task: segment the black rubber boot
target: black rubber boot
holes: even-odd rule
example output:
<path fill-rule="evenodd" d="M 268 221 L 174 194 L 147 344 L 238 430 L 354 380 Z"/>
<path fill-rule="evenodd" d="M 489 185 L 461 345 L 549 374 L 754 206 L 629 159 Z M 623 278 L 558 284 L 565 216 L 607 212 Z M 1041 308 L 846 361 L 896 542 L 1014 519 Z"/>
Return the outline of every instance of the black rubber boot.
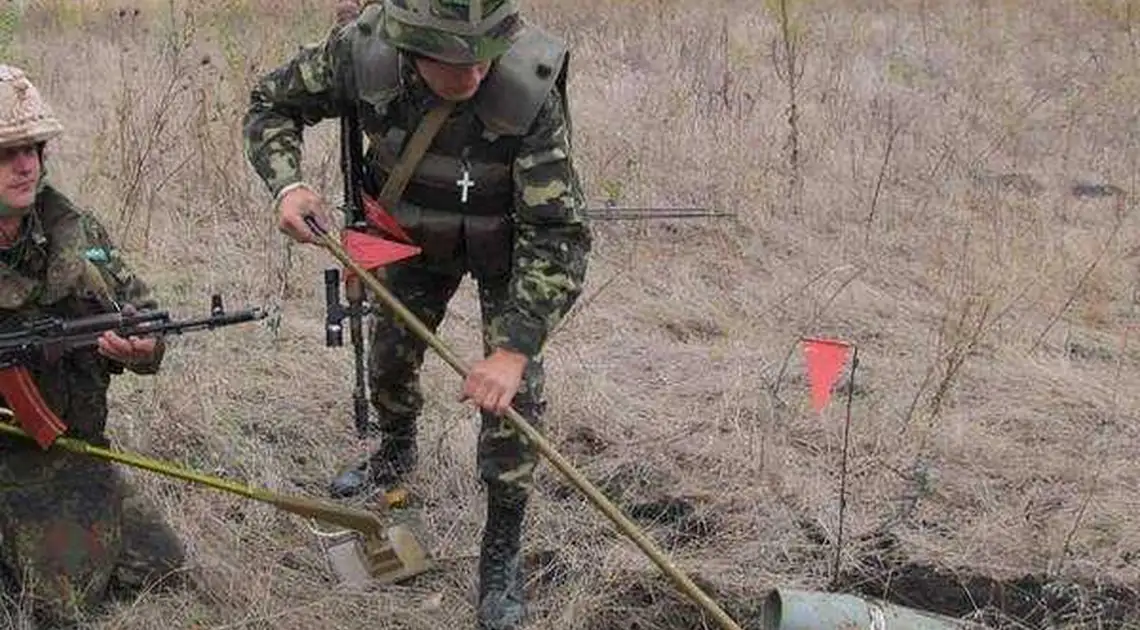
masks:
<path fill-rule="evenodd" d="M 396 485 L 416 467 L 418 456 L 415 435 L 389 435 L 384 437 L 379 448 L 355 467 L 339 475 L 330 482 L 329 492 L 333 498 L 346 498 L 369 491 L 377 487 L 390 488 Z"/>
<path fill-rule="evenodd" d="M 479 565 L 479 587 L 478 630 L 516 630 L 520 628 L 525 615 L 524 586 L 521 564 L 521 536 L 527 501 L 527 497 L 523 492 L 495 484 L 488 484 L 487 516 L 483 535 Z"/>

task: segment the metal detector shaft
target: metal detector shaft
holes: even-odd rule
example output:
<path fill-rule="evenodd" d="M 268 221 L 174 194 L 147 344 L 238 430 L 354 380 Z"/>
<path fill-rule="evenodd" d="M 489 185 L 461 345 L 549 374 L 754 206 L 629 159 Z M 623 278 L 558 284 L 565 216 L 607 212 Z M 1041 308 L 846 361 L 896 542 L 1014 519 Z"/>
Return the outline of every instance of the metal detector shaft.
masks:
<path fill-rule="evenodd" d="M 511 406 L 505 414 L 506 418 L 535 445 L 537 450 L 560 472 L 565 476 L 624 533 L 687 595 L 711 615 L 724 630 L 743 630 L 740 626 L 689 578 L 671 563 L 661 550 L 647 536 L 567 460 L 522 416 Z M 322 245 L 372 289 L 418 336 L 432 347 L 459 375 L 466 378 L 470 367 L 447 346 L 373 276 L 350 257 L 340 243 L 310 217 L 306 217 L 306 224 Z"/>
<path fill-rule="evenodd" d="M 309 498 L 285 495 L 179 467 L 168 462 L 149 458 L 136 454 L 97 447 L 81 440 L 61 436 L 54 441 L 52 446 L 61 448 L 80 454 L 108 460 L 225 491 L 269 504 L 288 512 L 358 531 L 368 537 L 383 536 L 385 528 L 378 516 L 371 512 L 319 501 Z M 0 432 L 31 440 L 31 436 L 19 428 L 6 422 L 0 422 Z M 385 499 L 387 507 L 399 504 L 405 500 L 405 492 L 393 491 L 386 494 Z M 12 411 L 3 408 L 0 414 L 12 416 Z"/>

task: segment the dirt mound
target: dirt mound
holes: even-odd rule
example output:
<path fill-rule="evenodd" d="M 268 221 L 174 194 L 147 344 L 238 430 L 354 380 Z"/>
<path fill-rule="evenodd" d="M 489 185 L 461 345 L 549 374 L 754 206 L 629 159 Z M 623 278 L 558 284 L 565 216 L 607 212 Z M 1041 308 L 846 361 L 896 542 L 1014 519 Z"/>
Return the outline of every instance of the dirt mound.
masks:
<path fill-rule="evenodd" d="M 830 591 L 886 601 L 912 609 L 958 618 L 999 630 L 1038 628 L 1086 628 L 1111 629 L 1140 628 L 1140 589 L 1130 585 L 1081 582 L 1035 575 L 1003 580 L 896 560 L 898 554 L 878 553 L 861 559 L 858 569 L 844 573 L 829 587 Z M 616 575 L 612 582 L 613 604 L 598 613 L 584 626 L 590 630 L 712 630 L 719 626 L 664 576 L 628 573 Z M 762 629 L 763 602 L 769 591 L 745 592 L 719 588 L 699 576 L 689 576 L 744 629 Z"/>
<path fill-rule="evenodd" d="M 830 589 L 888 601 L 910 608 L 929 611 L 982 623 L 989 627 L 1001 629 L 1048 628 L 1140 628 L 1140 593 L 1136 588 L 1122 585 L 1077 582 L 1037 575 L 1030 575 L 1003 581 L 980 575 L 961 573 L 924 565 L 875 563 L 877 567 L 869 567 L 869 561 L 861 571 L 843 574 Z"/>

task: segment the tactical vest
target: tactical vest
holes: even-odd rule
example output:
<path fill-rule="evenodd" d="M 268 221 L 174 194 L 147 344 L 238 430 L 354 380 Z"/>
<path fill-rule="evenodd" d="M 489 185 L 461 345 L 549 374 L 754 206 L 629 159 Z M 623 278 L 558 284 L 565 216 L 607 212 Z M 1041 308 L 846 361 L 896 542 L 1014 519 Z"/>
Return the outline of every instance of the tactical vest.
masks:
<path fill-rule="evenodd" d="M 35 212 L 25 217 L 23 242 L 0 256 L 0 331 L 7 324 L 45 316 L 77 317 L 106 311 L 106 295 L 98 295 L 94 285 L 104 280 L 91 278 L 93 268 L 83 258 L 87 240 L 79 213 L 66 198 L 49 186 L 39 195 Z M 112 375 L 122 369 L 92 348 L 70 352 L 54 361 L 37 360 L 27 367 L 45 402 L 69 427 L 68 435 L 91 441 L 96 444 L 105 444 L 104 432 L 107 413 L 106 393 Z M 36 448 L 35 446 L 3 439 L 0 448 Z"/>
<path fill-rule="evenodd" d="M 472 102 L 462 104 L 438 132 L 413 173 L 396 207 L 387 209 L 423 250 L 422 259 L 429 264 L 447 267 L 463 264 L 478 277 L 493 278 L 508 273 L 511 266 L 512 228 L 509 214 L 515 199 L 512 164 L 523 137 L 536 118 L 551 89 L 558 89 L 565 103 L 568 47 L 541 29 L 529 24 L 519 40 L 493 64 Z M 359 114 L 360 124 L 369 141 L 364 164 L 379 191 L 422 117 L 415 104 L 405 99 L 401 65 L 409 61 L 381 37 L 382 3 L 369 4 L 354 23 L 348 26 L 353 60 L 350 72 L 344 72 L 345 90 Z"/>

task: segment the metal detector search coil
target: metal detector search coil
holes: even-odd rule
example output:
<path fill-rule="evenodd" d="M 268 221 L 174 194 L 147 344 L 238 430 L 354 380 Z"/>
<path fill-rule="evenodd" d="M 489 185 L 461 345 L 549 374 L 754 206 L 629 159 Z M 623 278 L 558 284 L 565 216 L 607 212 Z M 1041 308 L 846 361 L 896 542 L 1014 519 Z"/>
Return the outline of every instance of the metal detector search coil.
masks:
<path fill-rule="evenodd" d="M 403 525 L 389 526 L 384 540 L 365 540 L 359 532 L 347 529 L 334 532 L 323 532 L 314 523 L 309 527 L 318 540 L 326 559 L 328 568 L 342 586 L 360 588 L 371 582 L 386 584 L 396 583 L 429 570 L 431 566 L 430 559 L 409 528 Z"/>

